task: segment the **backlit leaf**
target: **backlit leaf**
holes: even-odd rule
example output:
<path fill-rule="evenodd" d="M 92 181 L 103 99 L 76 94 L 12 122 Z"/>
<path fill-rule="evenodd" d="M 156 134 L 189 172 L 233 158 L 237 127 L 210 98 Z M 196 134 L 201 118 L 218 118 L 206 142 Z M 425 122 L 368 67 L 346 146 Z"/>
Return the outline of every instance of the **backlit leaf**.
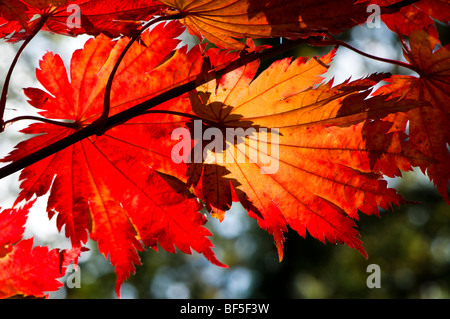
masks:
<path fill-rule="evenodd" d="M 77 259 L 81 251 L 80 247 L 61 251 L 56 249 L 50 250 L 46 247 L 33 247 L 33 239 L 22 239 L 23 231 L 29 210 L 35 201 L 30 201 L 21 208 L 13 209 L 6 209 L 0 212 L 0 298 L 21 297 L 46 297 L 48 291 L 54 291 L 61 287 L 62 283 L 56 279 L 63 277 L 66 267 L 73 261 Z"/>
<path fill-rule="evenodd" d="M 191 96 L 194 112 L 203 118 L 208 127 L 218 127 L 226 136 L 223 151 L 205 147 L 207 154 L 203 161 L 209 165 L 216 164 L 223 169 L 214 171 L 205 166 L 203 179 L 210 179 L 206 184 L 222 185 L 221 190 L 229 193 L 225 179 L 232 184 L 240 201 L 258 221 L 259 225 L 274 236 L 281 260 L 283 253 L 284 234 L 289 226 L 303 236 L 308 232 L 318 240 L 344 243 L 366 255 L 353 220 L 358 218 L 358 212 L 378 215 L 378 208 L 388 209 L 403 202 L 402 198 L 382 180 L 382 174 L 400 175 L 400 170 L 411 170 L 411 163 L 417 164 L 427 160 L 421 153 L 404 145 L 405 134 L 400 132 L 389 132 L 393 123 L 375 120 L 388 114 L 404 111 L 417 106 L 416 102 L 391 100 L 388 106 L 383 96 L 367 99 L 371 87 L 386 76 L 376 74 L 368 78 L 340 84 L 333 87 L 332 83 L 320 84 L 321 78 L 333 56 L 333 52 L 319 59 L 286 59 L 276 62 L 254 79 L 258 66 L 257 61 L 221 78 L 219 83 L 212 81 L 200 87 L 197 96 Z M 205 189 L 203 180 L 202 192 L 205 199 L 210 200 L 209 189 Z M 218 202 L 213 197 L 212 206 Z M 219 189 L 213 187 L 213 193 Z"/>
<path fill-rule="evenodd" d="M 161 2 L 172 7 L 184 15 L 180 21 L 189 28 L 190 32 L 201 38 L 204 37 L 218 46 L 229 49 L 243 49 L 245 44 L 235 40 L 242 38 L 292 37 L 296 38 L 326 32 L 339 33 L 344 29 L 352 27 L 366 20 L 367 16 L 366 8 L 368 3 L 355 4 L 354 0 L 337 1 L 297 0 L 229 0 L 223 1 L 201 0 L 161 0 Z"/>
<path fill-rule="evenodd" d="M 25 0 L 1 0 L 0 5 L 0 37 L 7 37 L 12 41 L 23 40 L 29 35 L 42 17 L 48 17 L 43 30 L 66 35 L 75 35 L 84 34 L 97 35 L 102 33 L 110 37 L 116 37 L 130 34 L 141 26 L 141 21 L 145 21 L 162 10 L 165 6 L 161 5 L 158 1 L 146 0 L 133 1 L 129 0 L 124 1 L 88 0 L 41 1 Z M 37 20 L 36 15 L 40 16 Z"/>
<path fill-rule="evenodd" d="M 446 24 L 450 23 L 450 2 L 447 0 L 421 0 L 404 7 L 395 13 L 382 15 L 383 22 L 392 30 L 401 34 L 409 36 L 413 31 L 426 30 L 431 35 L 437 37 L 438 35 L 433 18 Z M 371 2 L 381 5 L 388 5 L 400 2 L 399 0 L 376 0 Z"/>
<path fill-rule="evenodd" d="M 177 166 L 171 160 L 171 148 L 175 142 L 170 140 L 170 132 L 179 125 L 180 117 L 166 114 L 146 114 L 111 129 L 100 137 L 94 136 L 65 149 L 23 170 L 20 177 L 22 190 L 16 202 L 50 193 L 47 208 L 50 217 L 57 213 L 57 225 L 60 230 L 65 225 L 65 232 L 75 246 L 85 243 L 89 236 L 97 242 L 101 253 L 109 255 L 118 277 L 116 290 L 140 262 L 137 252 L 147 246 L 157 249 L 158 245 L 170 252 L 175 252 L 175 247 L 185 253 L 191 253 L 191 249 L 203 254 L 213 263 L 221 265 L 212 252 L 212 244 L 208 238 L 211 234 L 203 225 L 205 221 L 198 211 L 201 207 L 198 201 L 170 183 L 157 170 L 176 176 L 184 177 L 186 167 L 183 163 Z M 45 117 L 70 121 L 82 127 L 91 123 L 101 114 L 106 81 L 127 40 L 112 41 L 104 35 L 88 41 L 83 49 L 75 52 L 72 58 L 69 78 L 60 57 L 49 52 L 44 56 L 37 71 L 37 77 L 48 92 L 37 89 L 25 89 L 31 104 L 39 109 Z M 198 47 L 186 53 L 186 47 L 172 53 L 180 41 L 174 39 L 182 32 L 182 27 L 176 21 L 167 25 L 161 24 L 142 36 L 143 45 L 136 43 L 123 60 L 115 78 L 111 95 L 111 113 L 115 114 L 168 89 L 199 73 L 202 61 Z M 75 132 L 77 128 L 69 128 L 46 124 L 32 124 L 22 132 L 39 135 L 21 143 L 4 161 L 14 161 L 40 148 Z M 190 106 L 188 100 L 181 98 L 167 104 L 177 105 L 180 111 Z"/>
<path fill-rule="evenodd" d="M 409 120 L 409 132 L 410 140 L 416 148 L 436 162 L 421 167 L 437 186 L 441 195 L 449 202 L 448 195 L 450 172 L 450 157 L 448 146 L 450 139 L 450 132 L 448 128 L 450 124 L 450 46 L 440 47 L 440 43 L 433 37 L 428 35 L 423 31 L 412 32 L 410 39 L 410 48 L 405 47 L 405 56 L 408 60 L 417 70 L 419 77 L 413 76 L 394 75 L 388 80 L 391 84 L 381 87 L 378 93 L 389 93 L 393 97 L 410 98 L 426 102 L 430 106 L 415 109 L 410 111 L 405 115 L 398 116 L 395 121 L 397 126 L 405 128 Z"/>

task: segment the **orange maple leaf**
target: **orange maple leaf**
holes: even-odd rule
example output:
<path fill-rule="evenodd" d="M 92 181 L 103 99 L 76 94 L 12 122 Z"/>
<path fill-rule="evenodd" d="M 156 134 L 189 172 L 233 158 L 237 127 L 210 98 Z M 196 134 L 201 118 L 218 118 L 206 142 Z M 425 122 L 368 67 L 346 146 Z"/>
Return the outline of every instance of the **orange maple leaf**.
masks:
<path fill-rule="evenodd" d="M 378 206 L 387 209 L 404 201 L 383 179 L 381 174 L 400 175 L 400 170 L 411 170 L 411 163 L 417 165 L 428 159 L 420 153 L 404 144 L 406 136 L 403 132 L 389 132 L 393 123 L 377 120 L 387 114 L 404 111 L 418 105 L 412 101 L 387 100 L 384 96 L 367 99 L 372 86 L 388 75 L 376 74 L 364 79 L 348 82 L 332 87 L 332 82 L 319 85 L 323 78 L 319 76 L 326 71 L 334 52 L 319 59 L 300 58 L 294 61 L 287 59 L 276 62 L 254 79 L 259 63 L 255 62 L 226 75 L 217 81 L 212 81 L 198 88 L 198 95 L 191 95 L 193 111 L 202 118 L 205 126 L 221 131 L 224 137 L 222 142 L 217 138 L 202 149 L 193 149 L 193 156 L 199 152 L 203 154 L 204 169 L 202 174 L 198 164 L 190 166 L 190 172 L 202 178 L 193 179 L 194 186 L 200 180 L 200 197 L 206 199 L 213 208 L 225 211 L 236 196 L 263 228 L 273 235 L 282 259 L 284 234 L 288 225 L 302 236 L 306 236 L 306 230 L 318 240 L 344 243 L 366 255 L 353 220 L 358 218 L 358 210 L 366 214 L 378 214 Z"/>

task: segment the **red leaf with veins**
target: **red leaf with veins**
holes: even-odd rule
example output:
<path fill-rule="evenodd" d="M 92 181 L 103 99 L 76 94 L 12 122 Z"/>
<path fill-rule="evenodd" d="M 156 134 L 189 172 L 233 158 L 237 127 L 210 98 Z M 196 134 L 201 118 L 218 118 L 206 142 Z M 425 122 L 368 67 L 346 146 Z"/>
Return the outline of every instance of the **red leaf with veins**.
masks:
<path fill-rule="evenodd" d="M 405 57 L 421 76 L 394 75 L 386 81 L 391 83 L 380 88 L 377 92 L 390 95 L 395 98 L 412 98 L 416 100 L 426 102 L 428 106 L 414 109 L 405 114 L 400 114 L 394 119 L 397 126 L 405 130 L 409 120 L 409 134 L 411 143 L 424 154 L 435 161 L 431 163 L 424 163 L 421 168 L 437 186 L 439 192 L 447 202 L 450 202 L 448 195 L 450 175 L 450 153 L 448 147 L 450 140 L 450 103 L 450 45 L 443 46 L 433 37 L 422 31 L 414 31 L 410 37 L 410 47 L 404 47 Z"/>
<path fill-rule="evenodd" d="M 73 261 L 77 259 L 81 251 L 81 248 L 74 248 L 67 250 L 60 251 L 55 249 L 49 251 L 47 247 L 33 247 L 33 239 L 22 239 L 24 228 L 29 210 L 35 201 L 30 201 L 20 208 L 10 209 L 6 209 L 0 212 L 0 298 L 6 298 L 18 296 L 25 297 L 47 297 L 46 292 L 53 291 L 61 287 L 62 283 L 56 280 L 64 275 L 66 267 Z"/>
<path fill-rule="evenodd" d="M 438 33 L 433 18 L 447 24 L 450 22 L 450 2 L 447 0 L 421 0 L 401 8 L 398 12 L 382 15 L 382 19 L 389 29 L 400 34 L 409 36 L 413 31 L 426 30 L 431 35 L 437 37 Z M 380 5 L 392 5 L 401 2 L 401 0 L 371 0 L 372 3 Z"/>
<path fill-rule="evenodd" d="M 47 210 L 50 216 L 57 212 L 57 224 L 60 230 L 64 224 L 67 235 L 75 246 L 87 241 L 89 235 L 98 242 L 99 250 L 105 255 L 109 255 L 118 277 L 117 290 L 139 262 L 137 251 L 142 249 L 144 245 L 157 249 L 157 244 L 167 251 L 174 252 L 176 247 L 185 253 L 191 253 L 191 249 L 203 254 L 212 262 L 222 266 L 211 250 L 212 244 L 208 238 L 211 234 L 203 225 L 205 220 L 198 211 L 201 207 L 200 203 L 182 188 L 182 182 L 175 177 L 169 180 L 163 172 L 185 179 L 185 164 L 175 165 L 171 159 L 171 149 L 174 143 L 169 137 L 172 130 L 184 123 L 179 116 L 163 114 L 145 114 L 111 129 L 101 136 L 88 138 L 65 149 L 23 170 L 20 177 L 22 190 L 17 201 L 28 200 L 34 195 L 41 196 L 50 190 Z M 105 84 L 114 65 L 127 40 L 112 41 L 103 35 L 87 42 L 84 48 L 75 52 L 71 62 L 70 79 L 60 57 L 48 52 L 41 61 L 37 77 L 49 93 L 36 89 L 25 89 L 31 104 L 40 109 L 40 113 L 48 118 L 69 120 L 82 127 L 92 123 L 102 112 Z M 183 30 L 179 23 L 173 22 L 166 25 L 160 24 L 142 36 L 143 45 L 135 43 L 122 62 L 115 77 L 111 94 L 111 113 L 115 114 L 152 97 L 195 76 L 200 72 L 202 60 L 198 47 L 188 52 L 183 48 L 173 53 L 179 42 L 176 38 Z M 22 132 L 39 135 L 21 143 L 4 161 L 13 161 L 75 132 L 75 129 L 46 124 L 32 124 Z M 190 108 L 188 99 L 179 98 L 159 106 L 159 111 L 175 105 L 179 111 Z"/>
<path fill-rule="evenodd" d="M 75 35 L 84 34 L 97 35 L 102 33 L 112 38 L 130 34 L 141 26 L 141 22 L 149 19 L 166 7 L 157 1 L 149 0 L 142 0 L 134 1 L 130 0 L 120 1 L 98 0 L 63 0 L 45 1 L 23 0 L 1 0 L 0 5 L 0 37 L 6 37 L 11 35 L 10 40 L 16 41 L 25 39 L 40 19 L 34 19 L 35 15 L 49 17 L 43 30 L 66 35 Z"/>

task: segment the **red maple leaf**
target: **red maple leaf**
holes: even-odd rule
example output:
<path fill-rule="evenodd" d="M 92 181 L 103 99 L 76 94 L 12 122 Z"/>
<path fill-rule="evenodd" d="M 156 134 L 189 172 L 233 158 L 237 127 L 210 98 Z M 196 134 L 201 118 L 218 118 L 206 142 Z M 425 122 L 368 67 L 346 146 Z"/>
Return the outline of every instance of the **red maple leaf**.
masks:
<path fill-rule="evenodd" d="M 18 296 L 25 297 L 46 297 L 47 292 L 56 290 L 62 286 L 61 282 L 56 280 L 64 275 L 66 267 L 79 256 L 81 249 L 75 248 L 61 251 L 57 249 L 50 250 L 46 247 L 33 247 L 33 239 L 22 239 L 25 223 L 27 219 L 28 212 L 35 201 L 30 201 L 20 208 L 12 209 L 7 209 L 0 211 L 0 298 L 6 298 Z"/>
<path fill-rule="evenodd" d="M 394 75 L 387 80 L 390 84 L 382 87 L 376 92 L 388 94 L 392 97 L 412 98 L 421 101 L 427 102 L 428 106 L 414 109 L 405 114 L 397 115 L 394 121 L 399 128 L 404 130 L 409 122 L 409 134 L 411 142 L 418 150 L 435 161 L 421 168 L 437 186 L 439 193 L 449 202 L 448 191 L 450 175 L 450 154 L 447 146 L 450 142 L 450 132 L 448 128 L 450 124 L 450 44 L 442 48 L 438 40 L 423 31 L 413 31 L 410 37 L 410 48 L 404 44 L 404 53 L 412 68 L 417 71 L 419 77 L 414 76 Z"/>
<path fill-rule="evenodd" d="M 412 31 L 425 30 L 431 35 L 437 37 L 438 33 L 433 19 L 446 23 L 450 22 L 450 3 L 446 0 L 421 0 L 401 8 L 398 12 L 387 14 L 383 14 L 381 18 L 388 28 L 395 32 L 409 36 Z M 402 2 L 398 0 L 373 0 L 372 3 L 380 5 L 390 5 Z"/>
<path fill-rule="evenodd" d="M 98 243 L 100 252 L 109 256 L 117 275 L 117 293 L 121 284 L 140 262 L 137 252 L 145 245 L 157 249 L 158 244 L 167 251 L 174 252 L 176 247 L 185 253 L 191 253 L 191 248 L 202 254 L 215 264 L 222 265 L 215 257 L 211 249 L 210 232 L 203 226 L 205 219 L 198 211 L 201 207 L 199 202 L 183 189 L 183 183 L 178 178 L 185 178 L 185 164 L 175 165 L 171 159 L 171 148 L 175 142 L 170 140 L 170 132 L 184 122 L 178 116 L 167 114 L 145 114 L 111 129 L 101 136 L 88 138 L 23 170 L 20 177 L 22 190 L 16 202 L 50 192 L 47 209 L 50 217 L 56 213 L 58 229 L 64 227 L 74 246 L 87 242 L 88 235 Z M 37 77 L 49 93 L 38 89 L 25 89 L 32 105 L 42 110 L 41 114 L 48 118 L 69 120 L 73 128 L 46 124 L 31 124 L 23 133 L 39 135 L 19 144 L 16 150 L 2 161 L 14 161 L 40 148 L 75 132 L 80 128 L 92 123 L 102 112 L 106 81 L 120 53 L 128 41 L 124 39 L 113 41 L 102 35 L 88 41 L 83 49 L 75 52 L 72 59 L 70 78 L 60 57 L 49 53 L 44 56 L 37 71 Z M 143 45 L 135 43 L 122 62 L 114 80 L 111 96 L 111 114 L 115 114 L 170 88 L 198 74 L 201 68 L 201 55 L 198 47 L 186 53 L 186 47 L 174 52 L 179 42 L 175 38 L 184 30 L 179 23 L 173 22 L 166 25 L 161 24 L 142 36 Z M 189 99 L 179 98 L 166 104 L 183 111 L 189 106 Z M 164 110 L 167 106 L 161 105 L 158 110 Z M 167 172 L 176 177 L 168 177 Z"/>
<path fill-rule="evenodd" d="M 43 30 L 49 31 L 60 34 L 71 35 L 87 34 L 96 35 L 102 33 L 110 37 L 116 37 L 129 34 L 141 26 L 141 21 L 147 20 L 166 7 L 157 1 L 147 0 L 134 1 L 130 0 L 123 1 L 91 0 L 56 0 L 50 1 L 28 0 L 1 0 L 0 5 L 0 37 L 8 37 L 12 41 L 22 40 L 29 36 L 42 18 L 46 19 Z M 36 14 L 40 17 L 35 19 Z"/>

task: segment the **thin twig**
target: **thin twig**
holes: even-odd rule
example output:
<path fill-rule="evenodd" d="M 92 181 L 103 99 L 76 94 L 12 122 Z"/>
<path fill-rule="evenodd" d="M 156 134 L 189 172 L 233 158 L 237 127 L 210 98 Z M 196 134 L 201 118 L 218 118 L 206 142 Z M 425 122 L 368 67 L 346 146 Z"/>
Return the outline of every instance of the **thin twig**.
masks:
<path fill-rule="evenodd" d="M 67 128 L 79 129 L 80 127 L 79 123 L 73 122 L 63 122 L 49 119 L 35 116 L 31 116 L 25 115 L 27 116 L 21 116 L 8 120 L 4 122 L 4 127 L 6 127 L 18 121 L 27 120 L 39 121 L 42 122 Z"/>
<path fill-rule="evenodd" d="M 152 109 L 147 111 L 146 111 L 142 114 L 166 114 L 178 116 L 190 119 L 196 120 L 200 120 L 204 123 L 210 125 L 216 125 L 219 123 L 206 119 L 205 119 L 194 114 L 190 114 L 176 111 L 166 110 L 156 110 Z"/>
<path fill-rule="evenodd" d="M 38 23 L 33 31 L 27 39 L 23 42 L 15 56 L 15 57 L 11 64 L 6 77 L 2 91 L 0 101 L 0 133 L 4 130 L 5 123 L 3 119 L 6 106 L 7 97 L 8 93 L 9 85 L 13 71 L 22 53 L 31 40 L 32 40 L 45 24 L 50 16 L 45 15 L 40 18 Z"/>
<path fill-rule="evenodd" d="M 135 42 L 141 36 L 143 32 L 151 26 L 155 24 L 163 21 L 167 21 L 177 19 L 181 17 L 180 15 L 173 15 L 169 16 L 162 16 L 154 19 L 146 23 L 141 29 L 137 30 L 121 53 L 112 70 L 108 79 L 105 90 L 103 110 L 101 116 L 91 124 L 98 126 L 98 131 L 97 135 L 100 135 L 104 133 L 103 129 L 109 115 L 111 103 L 111 93 L 113 81 L 116 73 L 123 59 L 128 51 Z"/>
<path fill-rule="evenodd" d="M 332 40 L 319 40 L 321 41 L 310 43 L 314 45 L 319 45 L 328 46 L 326 45 L 342 46 L 347 48 L 361 55 L 371 59 L 400 66 L 406 68 L 407 68 L 417 73 L 421 72 L 420 71 L 416 69 L 417 68 L 413 65 L 401 61 L 384 58 L 372 55 L 368 53 L 362 51 L 358 49 L 343 41 L 335 39 L 330 39 Z"/>
<path fill-rule="evenodd" d="M 185 113 L 176 111 L 166 110 L 152 110 L 154 109 L 146 111 L 142 114 L 166 114 L 178 116 L 196 120 L 204 120 L 197 115 Z"/>

